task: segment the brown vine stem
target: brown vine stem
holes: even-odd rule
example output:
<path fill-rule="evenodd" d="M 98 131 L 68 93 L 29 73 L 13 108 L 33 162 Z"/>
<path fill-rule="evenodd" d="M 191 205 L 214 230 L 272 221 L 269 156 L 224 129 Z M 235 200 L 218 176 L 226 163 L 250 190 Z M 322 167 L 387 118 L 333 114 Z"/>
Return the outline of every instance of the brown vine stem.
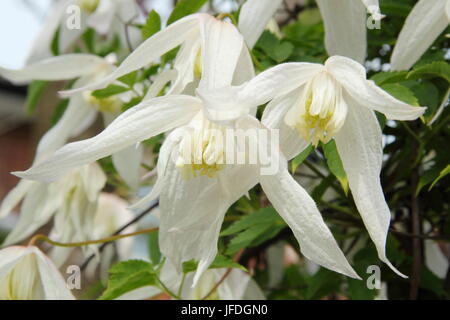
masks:
<path fill-rule="evenodd" d="M 214 286 L 201 300 L 206 300 L 211 296 L 214 294 L 214 293 L 232 272 L 233 268 L 229 268 L 222 277 Z M 233 260 L 237 263 L 240 259 L 244 251 L 244 249 L 241 249 L 235 256 Z"/>

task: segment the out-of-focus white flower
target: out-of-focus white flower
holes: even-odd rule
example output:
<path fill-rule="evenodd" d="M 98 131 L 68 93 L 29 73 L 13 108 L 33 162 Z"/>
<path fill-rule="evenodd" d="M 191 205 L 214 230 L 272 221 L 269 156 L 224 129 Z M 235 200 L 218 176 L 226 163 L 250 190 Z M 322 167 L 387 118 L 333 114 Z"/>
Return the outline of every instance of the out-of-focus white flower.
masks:
<path fill-rule="evenodd" d="M 98 202 L 98 206 L 93 219 L 93 231 L 90 239 L 102 239 L 111 236 L 121 227 L 133 219 L 134 215 L 128 208 L 129 206 L 128 202 L 113 194 L 101 193 Z M 107 279 L 107 273 L 116 252 L 118 261 L 126 260 L 129 256 L 130 249 L 133 244 L 133 238 L 125 238 L 115 242 L 116 246 L 107 246 L 102 253 L 100 261 L 100 274 L 103 279 Z M 86 270 L 87 274 L 92 276 L 97 266 L 97 261 L 94 260 L 95 263 L 91 263 Z M 136 226 L 130 226 L 122 232 L 125 234 L 131 233 L 136 230 Z"/>
<path fill-rule="evenodd" d="M 259 287 L 250 275 L 239 269 L 233 269 L 218 288 L 208 298 L 208 300 L 265 300 L 265 296 Z M 194 287 L 193 286 L 194 273 L 188 274 L 185 280 L 181 294 L 182 300 L 200 300 L 206 297 L 223 277 L 228 269 L 211 269 L 204 272 Z M 161 281 L 173 292 L 177 292 L 182 282 L 182 278 L 177 272 L 175 268 L 167 261 L 161 271 Z M 163 293 L 161 290 L 155 287 L 144 287 L 139 289 L 129 292 L 121 296 L 116 300 L 140 300 L 155 297 Z"/>
<path fill-rule="evenodd" d="M 0 300 L 74 300 L 74 297 L 66 286 L 66 282 L 50 259 L 41 252 L 37 247 L 31 246 L 25 247 L 15 246 L 0 250 Z"/>
<path fill-rule="evenodd" d="M 262 123 L 268 127 L 280 129 L 280 148 L 289 160 L 301 152 L 310 144 L 316 145 L 335 139 L 338 151 L 348 178 L 353 197 L 367 229 L 376 246 L 380 259 L 389 265 L 394 271 L 398 272 L 389 262 L 385 254 L 385 244 L 391 216 L 381 186 L 379 177 L 382 163 L 382 133 L 373 110 L 384 113 L 388 119 L 401 120 L 414 120 L 424 113 L 425 108 L 414 107 L 397 100 L 375 85 L 373 81 L 366 80 L 366 71 L 362 65 L 346 57 L 335 56 L 328 59 L 325 65 L 306 63 L 288 63 L 277 66 L 262 73 L 242 86 L 220 90 L 229 92 L 229 99 L 222 105 L 244 106 L 248 109 L 269 102 L 263 114 Z M 306 202 L 299 199 L 300 190 L 291 196 L 279 190 L 294 190 L 294 184 L 288 189 L 289 179 L 286 175 L 277 182 L 266 177 L 261 180 L 262 187 L 277 210 L 282 216 L 284 211 L 291 212 L 292 217 L 299 217 L 298 208 Z M 317 256 L 315 262 L 327 266 Z M 299 225 L 305 222 L 293 220 Z M 318 230 L 315 225 L 311 230 Z M 311 252 L 314 257 L 317 252 Z M 315 244 L 320 243 L 318 238 Z M 304 236 L 298 235 L 300 239 Z"/>
<path fill-rule="evenodd" d="M 81 36 L 86 29 L 90 27 L 100 34 L 119 35 L 121 40 L 125 40 L 125 24 L 137 15 L 138 11 L 134 0 L 58 0 L 53 5 L 49 13 L 46 18 L 40 33 L 35 40 L 33 46 L 29 55 L 27 65 L 52 56 L 51 49 L 51 44 L 57 31 L 59 30 L 58 39 L 59 46 L 62 53 L 67 53 L 74 44 Z M 77 21 L 81 24 L 79 26 L 75 25 Z M 77 17 L 78 13 L 81 16 Z"/>
<path fill-rule="evenodd" d="M 111 55 L 105 58 L 87 54 L 69 54 L 46 59 L 29 65 L 19 70 L 11 70 L 0 67 L 0 75 L 15 84 L 23 84 L 34 80 L 57 81 L 68 80 L 80 78 L 74 82 L 75 87 L 83 86 L 96 81 L 112 73 L 115 68 L 115 57 Z M 46 133 L 39 143 L 35 163 L 52 153 L 67 142 L 70 138 L 75 137 L 82 133 L 93 124 L 98 113 L 102 114 L 106 127 L 121 113 L 121 108 L 125 99 L 125 94 L 115 96 L 104 99 L 97 99 L 88 91 L 71 96 L 68 106 L 62 117 L 54 127 Z M 142 152 L 142 147 L 131 146 L 131 147 L 116 153 L 112 155 L 113 164 L 124 181 L 135 191 L 139 186 Z M 22 189 L 21 182 L 17 188 Z M 3 215 L 0 209 L 0 217 Z"/>
<path fill-rule="evenodd" d="M 450 23 L 450 0 L 436 0 L 432 1 L 426 0 L 419 0 L 407 18 L 398 39 L 392 54 L 391 60 L 392 70 L 408 70 L 414 65 Z"/>
<path fill-rule="evenodd" d="M 106 182 L 106 177 L 96 162 L 73 170 L 58 180 L 50 184 L 26 181 L 22 186 L 27 187 L 22 194 L 13 189 L 1 206 L 6 209 L 1 213 L 8 214 L 7 208 L 13 208 L 23 199 L 21 213 L 17 224 L 5 240 L 4 245 L 10 245 L 21 241 L 30 236 L 47 223 L 54 217 L 54 225 L 50 236 L 55 240 L 62 242 L 76 242 L 92 240 L 94 221 L 98 197 Z M 71 250 L 66 248 L 55 248 L 52 253 L 57 265 L 63 264 Z"/>

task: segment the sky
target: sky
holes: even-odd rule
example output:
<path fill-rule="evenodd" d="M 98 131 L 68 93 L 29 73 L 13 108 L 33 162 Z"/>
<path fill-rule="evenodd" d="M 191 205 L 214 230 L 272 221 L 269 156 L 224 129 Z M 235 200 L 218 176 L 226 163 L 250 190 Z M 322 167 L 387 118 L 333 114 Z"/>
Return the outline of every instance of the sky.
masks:
<path fill-rule="evenodd" d="M 0 54 L 0 65 L 4 67 L 13 68 L 20 68 L 25 62 L 26 58 L 34 39 L 38 34 L 43 18 L 51 0 L 2 0 L 0 3 L 0 41 L 1 45 Z M 27 1 L 32 7 L 27 6 Z"/>

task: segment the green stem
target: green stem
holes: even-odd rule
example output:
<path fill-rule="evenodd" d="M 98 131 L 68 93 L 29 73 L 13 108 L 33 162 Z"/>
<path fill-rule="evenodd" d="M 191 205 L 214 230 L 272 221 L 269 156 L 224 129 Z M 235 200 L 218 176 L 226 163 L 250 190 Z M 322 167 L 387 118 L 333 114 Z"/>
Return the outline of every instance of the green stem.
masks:
<path fill-rule="evenodd" d="M 48 243 L 54 246 L 61 247 L 79 247 L 96 244 L 100 244 L 104 243 L 111 242 L 125 238 L 139 235 L 154 232 L 159 230 L 159 228 L 152 228 L 150 229 L 146 229 L 131 233 L 127 234 L 117 235 L 97 240 L 86 241 L 82 242 L 70 243 L 62 243 L 52 240 L 45 235 L 39 234 L 34 236 L 30 241 L 28 245 L 32 246 L 36 245 L 36 242 L 40 240 Z"/>

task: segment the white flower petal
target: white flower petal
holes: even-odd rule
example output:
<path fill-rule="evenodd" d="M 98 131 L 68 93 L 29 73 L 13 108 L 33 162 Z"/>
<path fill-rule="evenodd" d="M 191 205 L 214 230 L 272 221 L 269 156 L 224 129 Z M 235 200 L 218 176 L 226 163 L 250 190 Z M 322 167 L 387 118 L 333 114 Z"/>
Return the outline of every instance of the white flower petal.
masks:
<path fill-rule="evenodd" d="M 38 263 L 38 267 L 41 281 L 46 300 L 75 300 L 75 298 L 67 287 L 66 282 L 56 267 L 49 258 L 42 253 L 38 248 L 34 247 L 30 247 L 34 254 L 36 255 Z"/>
<path fill-rule="evenodd" d="M 243 35 L 248 47 L 252 49 L 265 29 L 269 21 L 274 15 L 279 7 L 281 6 L 282 0 L 247 0 L 241 8 L 239 18 L 239 30 Z"/>
<path fill-rule="evenodd" d="M 328 59 L 325 65 L 327 69 L 345 89 L 350 96 L 354 99 L 362 106 L 385 114 L 388 119 L 399 120 L 415 120 L 425 112 L 426 108 L 412 106 L 396 99 L 380 88 L 372 81 L 366 80 L 366 75 L 364 67 L 352 60 L 344 57 L 335 56 Z"/>
<path fill-rule="evenodd" d="M 286 113 L 297 103 L 303 89 L 301 88 L 291 92 L 284 96 L 278 97 L 272 100 L 265 108 L 262 118 L 262 123 L 269 128 L 280 130 L 279 137 L 280 135 L 280 148 L 285 157 L 290 160 L 296 156 L 308 147 L 309 143 L 302 138 L 297 130 L 293 129 L 286 125 L 285 120 Z"/>
<path fill-rule="evenodd" d="M 107 34 L 111 27 L 113 21 L 115 17 L 118 4 L 118 1 L 101 1 L 95 11 L 88 17 L 86 22 L 88 26 L 94 29 L 100 34 Z"/>
<path fill-rule="evenodd" d="M 214 121 L 227 121 L 236 119 L 249 113 L 249 110 L 265 103 L 276 97 L 286 94 L 299 87 L 309 80 L 323 68 L 321 64 L 303 63 L 289 63 L 279 65 L 269 69 L 261 73 L 247 83 L 237 87 L 226 87 L 215 90 L 206 90 L 198 89 L 197 93 L 205 103 L 207 116 Z"/>
<path fill-rule="evenodd" d="M 99 165 L 95 161 L 79 169 L 84 187 L 84 191 L 88 201 L 92 202 L 96 202 L 99 196 L 100 191 L 104 188 L 105 184 L 106 184 L 107 178 L 105 174 Z"/>
<path fill-rule="evenodd" d="M 251 56 L 249 50 L 244 46 L 243 46 L 241 54 L 238 61 L 234 75 L 232 84 L 238 86 L 254 78 L 256 74 Z"/>
<path fill-rule="evenodd" d="M 308 194 L 293 178 L 285 168 L 276 175 L 272 176 L 261 176 L 261 185 L 269 200 L 277 211 L 290 227 L 299 243 L 302 254 L 309 259 L 331 270 L 341 273 L 350 277 L 359 279 L 359 277 L 355 272 L 338 246 L 332 234 L 322 218 L 313 199 Z"/>
<path fill-rule="evenodd" d="M 201 109 L 202 103 L 197 98 L 186 96 L 167 96 L 146 101 L 128 110 L 122 114 L 100 134 L 90 139 L 69 144 L 60 149 L 52 156 L 25 172 L 15 173 L 18 176 L 33 180 L 38 180 L 46 182 L 53 181 L 72 168 L 90 163 L 124 149 L 137 143 L 186 123 Z"/>
<path fill-rule="evenodd" d="M 201 20 L 200 28 L 202 41 L 202 77 L 199 86 L 208 90 L 215 89 L 231 85 L 238 61 L 240 57 L 244 43 L 243 37 L 231 23 L 225 22 L 218 20 L 213 17 L 209 17 Z"/>
<path fill-rule="evenodd" d="M 180 45 L 195 32 L 199 32 L 199 19 L 203 18 L 204 14 L 194 14 L 181 19 L 149 38 L 133 51 L 113 73 L 99 81 L 93 84 L 73 90 L 65 91 L 64 94 L 69 95 L 81 91 L 98 89 L 104 87 L 118 78 L 141 68 L 156 61 L 163 54 Z"/>
<path fill-rule="evenodd" d="M 217 242 L 224 216 L 230 205 L 236 201 L 258 182 L 256 172 L 240 166 L 223 169 L 216 178 L 210 178 L 206 176 L 201 176 L 189 179 L 183 178 L 173 161 L 169 161 L 160 198 L 161 217 L 160 234 L 160 244 L 162 253 L 169 258 L 179 270 L 183 262 L 194 259 L 200 262 L 194 280 L 194 287 L 200 277 L 212 262 L 217 254 Z"/>
<path fill-rule="evenodd" d="M 98 111 L 90 105 L 86 103 L 85 99 L 80 95 L 76 95 L 71 97 L 67 108 L 62 117 L 55 126 L 46 133 L 41 139 L 37 148 L 36 162 L 44 158 L 43 157 L 50 155 L 65 144 L 69 139 L 78 135 L 85 131 L 95 120 Z"/>
<path fill-rule="evenodd" d="M 354 104 L 349 104 L 349 108 L 347 118 L 345 124 L 335 137 L 337 148 L 349 181 L 349 185 L 356 205 L 366 227 L 377 249 L 380 259 L 387 264 L 398 274 L 404 277 L 399 271 L 395 269 L 386 257 L 385 251 L 386 239 L 391 217 L 390 211 L 385 200 L 380 180 L 380 174 L 382 163 L 382 133 L 375 115 L 373 111 L 366 109 Z"/>
<path fill-rule="evenodd" d="M 22 200 L 28 192 L 33 186 L 36 182 L 31 181 L 27 180 L 20 180 L 18 184 L 13 188 L 3 200 L 0 207 L 0 219 L 4 218 L 10 214 L 14 209 Z"/>
<path fill-rule="evenodd" d="M 113 154 L 112 159 L 114 166 L 122 178 L 132 190 L 136 191 L 139 187 L 140 183 L 141 169 L 141 165 L 143 153 L 143 148 L 140 144 L 139 146 L 132 146 L 120 151 Z"/>
<path fill-rule="evenodd" d="M 392 53 L 391 62 L 392 70 L 408 70 L 415 64 L 436 39 L 445 29 L 448 25 L 450 21 L 450 16 L 447 16 L 445 7 L 449 2 L 446 0 L 436 0 L 432 1 L 426 0 L 420 0 L 414 7 L 407 18 L 398 38 L 397 43 Z"/>
<path fill-rule="evenodd" d="M 365 62 L 367 46 L 367 27 L 366 23 L 367 19 L 366 9 L 362 2 L 353 0 L 342 0 L 338 1 L 320 0 L 316 0 L 324 21 L 325 29 L 325 45 L 329 55 L 342 55 L 353 59 L 361 63 Z"/>
<path fill-rule="evenodd" d="M 34 41 L 27 60 L 27 65 L 47 58 L 52 56 L 50 49 L 52 40 L 55 34 L 63 19 L 66 10 L 68 6 L 74 2 L 74 0 L 62 0 L 55 3 L 51 5 L 51 10 L 47 16 L 46 16 L 44 24 L 38 35 Z"/>
<path fill-rule="evenodd" d="M 95 72 L 100 67 L 107 64 L 104 59 L 94 55 L 86 54 L 69 54 L 65 55 L 49 58 L 27 66 L 19 70 L 13 70 L 2 68 L 0 68 L 0 75 L 10 81 L 16 84 L 23 84 L 33 80 L 45 80 L 50 81 L 69 80 L 88 74 Z"/>

